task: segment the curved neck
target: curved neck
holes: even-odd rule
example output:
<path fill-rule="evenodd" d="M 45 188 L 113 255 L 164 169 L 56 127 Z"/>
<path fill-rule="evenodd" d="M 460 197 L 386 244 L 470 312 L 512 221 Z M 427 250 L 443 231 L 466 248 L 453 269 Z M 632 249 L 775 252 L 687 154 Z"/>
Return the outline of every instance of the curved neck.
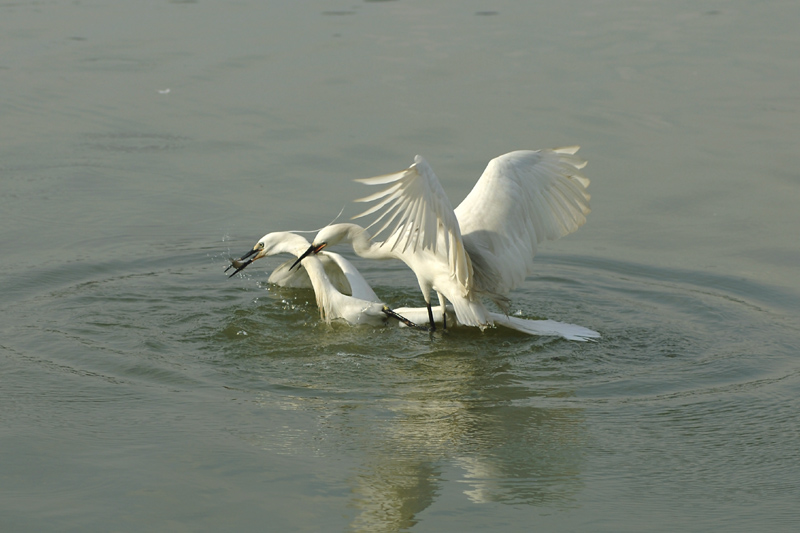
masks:
<path fill-rule="evenodd" d="M 310 255 L 303 259 L 302 265 L 308 274 L 313 288 L 316 293 L 335 291 L 338 292 L 335 288 L 325 272 L 325 270 L 319 258 L 313 255 Z"/>
<path fill-rule="evenodd" d="M 386 259 L 386 253 L 380 249 L 380 245 L 372 242 L 371 237 L 368 231 L 359 225 L 350 223 L 341 224 L 347 228 L 347 238 L 352 244 L 354 252 L 361 257 L 372 259 Z"/>
<path fill-rule="evenodd" d="M 316 302 L 320 312 L 321 317 L 328 322 L 331 320 L 339 317 L 337 310 L 338 303 L 344 297 L 334 286 L 327 275 L 320 259 L 314 255 L 310 255 L 303 259 L 302 265 L 305 268 L 311 282 L 315 295 Z"/>

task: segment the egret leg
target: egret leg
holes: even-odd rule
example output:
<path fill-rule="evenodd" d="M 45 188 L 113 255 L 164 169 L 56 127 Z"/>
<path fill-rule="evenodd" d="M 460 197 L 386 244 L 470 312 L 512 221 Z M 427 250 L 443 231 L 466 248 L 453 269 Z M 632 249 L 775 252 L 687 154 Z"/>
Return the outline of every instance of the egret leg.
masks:
<path fill-rule="evenodd" d="M 382 310 L 384 314 L 388 317 L 394 318 L 405 324 L 406 326 L 417 329 L 427 329 L 421 326 L 420 326 L 399 314 L 394 311 L 387 306 L 384 306 Z"/>
<path fill-rule="evenodd" d="M 427 310 L 429 318 L 430 328 L 429 330 L 432 332 L 436 331 L 436 328 L 432 310 L 430 302 L 426 302 Z"/>
<path fill-rule="evenodd" d="M 442 293 L 437 291 L 437 294 L 439 301 L 442 313 L 443 319 L 443 330 L 447 330 L 446 313 L 446 300 L 443 294 Z"/>

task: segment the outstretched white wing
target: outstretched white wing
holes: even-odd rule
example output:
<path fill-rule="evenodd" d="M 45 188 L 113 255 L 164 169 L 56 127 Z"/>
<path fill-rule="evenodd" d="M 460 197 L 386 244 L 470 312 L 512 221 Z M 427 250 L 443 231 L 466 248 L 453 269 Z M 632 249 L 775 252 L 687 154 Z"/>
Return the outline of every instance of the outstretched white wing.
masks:
<path fill-rule="evenodd" d="M 532 262 L 538 244 L 545 240 L 553 240 L 577 230 L 585 221 L 588 213 L 590 196 L 586 191 L 590 181 L 579 172 L 587 163 L 574 155 L 580 147 L 574 146 L 555 150 L 517 151 L 497 157 L 491 161 L 473 189 L 455 211 L 461 230 L 464 245 L 473 263 L 477 285 L 493 293 L 505 295 L 532 273 Z"/>
<path fill-rule="evenodd" d="M 360 202 L 378 202 L 370 208 L 353 218 L 358 218 L 377 213 L 377 217 L 368 228 L 379 227 L 374 233 L 375 238 L 388 229 L 387 236 L 381 244 L 400 254 L 421 249 L 431 250 L 448 261 L 451 273 L 466 292 L 472 285 L 472 266 L 463 246 L 459 224 L 449 201 L 431 167 L 421 156 L 417 155 L 414 164 L 401 172 L 370 178 L 354 180 L 369 185 L 390 185 L 377 193 L 355 201 Z"/>

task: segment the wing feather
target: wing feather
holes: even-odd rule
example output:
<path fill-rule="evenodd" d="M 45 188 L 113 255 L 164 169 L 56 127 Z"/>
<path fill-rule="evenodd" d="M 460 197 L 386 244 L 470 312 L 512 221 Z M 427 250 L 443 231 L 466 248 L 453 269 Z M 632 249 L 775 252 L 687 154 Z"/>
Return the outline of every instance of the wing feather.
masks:
<path fill-rule="evenodd" d="M 532 273 L 532 261 L 539 244 L 545 240 L 554 240 L 573 232 L 583 225 L 590 210 L 589 204 L 590 196 L 586 190 L 590 181 L 579 171 L 586 166 L 586 162 L 574 155 L 580 147 L 574 146 L 555 150 L 519 151 L 506 154 L 492 160 L 471 192 L 455 210 L 461 229 L 463 241 L 474 264 L 482 266 L 475 269 L 476 282 L 480 288 L 494 294 L 505 295 Z"/>
<path fill-rule="evenodd" d="M 356 202 L 379 202 L 353 218 L 378 214 L 377 218 L 367 227 L 371 228 L 381 221 L 381 226 L 373 237 L 378 239 L 385 231 L 388 235 L 380 245 L 391 245 L 391 250 L 400 253 L 413 253 L 420 249 L 429 250 L 445 259 L 450 266 L 451 275 L 458 281 L 465 293 L 470 290 L 472 283 L 472 266 L 463 245 L 458 220 L 449 201 L 432 169 L 421 156 L 416 156 L 414 164 L 400 172 L 355 181 L 370 185 L 390 185 L 379 192 L 356 200 Z"/>

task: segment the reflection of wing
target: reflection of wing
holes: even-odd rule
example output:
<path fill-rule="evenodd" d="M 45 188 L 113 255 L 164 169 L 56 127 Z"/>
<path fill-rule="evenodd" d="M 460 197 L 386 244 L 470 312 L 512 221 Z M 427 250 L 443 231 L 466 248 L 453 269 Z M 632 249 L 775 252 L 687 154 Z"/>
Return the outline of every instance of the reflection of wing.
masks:
<path fill-rule="evenodd" d="M 553 240 L 577 230 L 585 221 L 589 210 L 589 194 L 585 191 L 590 181 L 579 172 L 587 163 L 575 156 L 578 146 L 553 150 L 517 151 L 492 159 L 471 192 L 455 210 L 465 245 L 475 266 L 478 286 L 498 294 L 506 294 L 531 274 L 532 260 L 539 243 L 546 239 Z"/>
<path fill-rule="evenodd" d="M 339 272 L 345 276 L 349 284 L 350 290 L 352 297 L 373 302 L 381 302 L 376 294 L 358 270 L 344 257 L 336 253 L 327 251 L 322 251 L 317 256 L 324 256 L 329 259 L 338 266 Z"/>
<path fill-rule="evenodd" d="M 370 196 L 355 201 L 360 202 L 377 202 L 374 206 L 353 218 L 379 213 L 378 217 L 369 227 L 382 224 L 374 234 L 376 236 L 389 228 L 389 236 L 383 244 L 400 253 L 410 250 L 415 251 L 419 248 L 428 249 L 446 258 L 457 281 L 465 288 L 471 287 L 471 264 L 463 246 L 458 222 L 449 201 L 432 169 L 424 159 L 418 155 L 413 165 L 405 170 L 394 174 L 355 180 L 370 185 L 388 185 L 390 186 Z"/>

